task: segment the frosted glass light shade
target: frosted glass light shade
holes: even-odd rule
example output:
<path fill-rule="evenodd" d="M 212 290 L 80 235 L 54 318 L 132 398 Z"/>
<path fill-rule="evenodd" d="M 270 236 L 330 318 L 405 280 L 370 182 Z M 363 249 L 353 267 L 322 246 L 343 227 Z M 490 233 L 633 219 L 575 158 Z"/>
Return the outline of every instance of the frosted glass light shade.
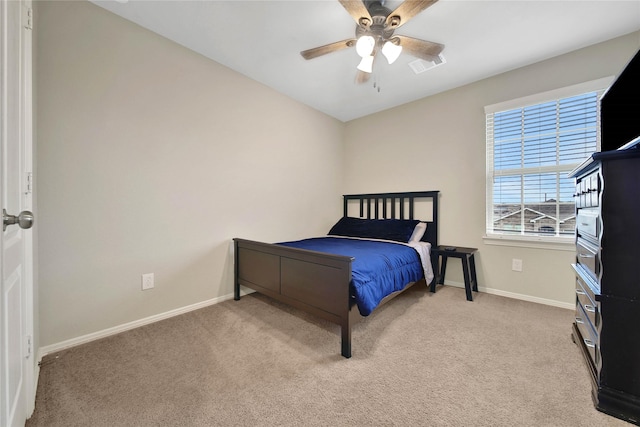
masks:
<path fill-rule="evenodd" d="M 402 46 L 393 43 L 388 40 L 383 46 L 381 51 L 387 60 L 390 65 L 398 58 L 402 51 Z"/>
<path fill-rule="evenodd" d="M 371 55 L 375 46 L 375 39 L 370 36 L 361 36 L 357 41 L 356 46 L 356 50 L 359 56 L 363 58 Z"/>
<path fill-rule="evenodd" d="M 367 56 L 363 57 L 360 63 L 357 67 L 357 69 L 363 71 L 363 72 L 372 73 L 372 68 L 374 57 L 370 55 L 371 56 Z"/>

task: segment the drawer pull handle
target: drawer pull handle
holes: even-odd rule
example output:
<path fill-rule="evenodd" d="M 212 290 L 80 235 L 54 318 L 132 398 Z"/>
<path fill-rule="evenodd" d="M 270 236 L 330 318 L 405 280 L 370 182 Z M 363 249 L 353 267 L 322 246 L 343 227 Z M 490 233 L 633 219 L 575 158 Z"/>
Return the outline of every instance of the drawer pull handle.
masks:
<path fill-rule="evenodd" d="M 591 341 L 587 339 L 583 339 L 584 342 L 587 347 L 591 348 L 595 348 L 595 344 Z"/>
<path fill-rule="evenodd" d="M 577 324 L 584 324 L 584 320 L 583 322 L 582 318 L 578 317 L 575 317 L 575 320 Z"/>
<path fill-rule="evenodd" d="M 595 258 L 595 254 L 585 254 L 581 253 L 577 255 L 581 258 Z"/>
<path fill-rule="evenodd" d="M 581 295 L 585 295 L 587 294 L 583 291 L 579 289 L 576 289 L 576 294 Z"/>
<path fill-rule="evenodd" d="M 592 313 L 596 313 L 594 312 L 596 311 L 594 306 L 590 305 L 584 305 L 585 310 Z"/>

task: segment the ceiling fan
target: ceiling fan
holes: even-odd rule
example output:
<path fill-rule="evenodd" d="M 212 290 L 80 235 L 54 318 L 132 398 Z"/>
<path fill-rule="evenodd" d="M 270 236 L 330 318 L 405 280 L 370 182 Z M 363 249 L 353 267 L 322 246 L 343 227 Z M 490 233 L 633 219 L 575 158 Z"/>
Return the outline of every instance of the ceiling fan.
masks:
<path fill-rule="evenodd" d="M 358 71 L 356 82 L 361 83 L 367 81 L 373 69 L 373 62 L 378 52 L 382 53 L 390 64 L 394 62 L 403 51 L 418 58 L 434 62 L 439 60 L 438 56 L 444 48 L 442 44 L 394 34 L 395 30 L 425 9 L 437 2 L 437 0 L 406 0 L 398 7 L 392 11 L 384 6 L 384 0 L 338 0 L 356 22 L 355 38 L 344 40 L 302 51 L 301 55 L 307 60 L 346 48 L 355 46 L 358 54 L 362 59 L 357 67 Z"/>

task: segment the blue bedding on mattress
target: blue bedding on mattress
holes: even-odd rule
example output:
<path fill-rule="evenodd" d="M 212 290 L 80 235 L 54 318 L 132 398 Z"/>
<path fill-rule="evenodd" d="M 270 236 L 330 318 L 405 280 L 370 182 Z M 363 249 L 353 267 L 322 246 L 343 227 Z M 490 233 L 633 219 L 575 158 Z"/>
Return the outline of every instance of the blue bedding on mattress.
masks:
<path fill-rule="evenodd" d="M 376 308 L 382 299 L 393 292 L 401 290 L 409 283 L 419 280 L 424 277 L 423 269 L 420 258 L 415 249 L 405 245 L 388 242 L 342 238 L 322 237 L 290 242 L 279 243 L 280 245 L 321 252 L 353 257 L 356 259 L 352 263 L 352 275 L 351 292 L 362 315 L 367 316 Z"/>

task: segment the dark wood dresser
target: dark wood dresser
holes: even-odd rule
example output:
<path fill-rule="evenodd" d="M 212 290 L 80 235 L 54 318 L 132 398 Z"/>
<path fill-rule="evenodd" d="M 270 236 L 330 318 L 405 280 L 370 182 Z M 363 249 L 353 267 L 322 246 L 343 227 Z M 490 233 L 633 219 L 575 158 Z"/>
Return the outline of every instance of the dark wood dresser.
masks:
<path fill-rule="evenodd" d="M 580 168 L 573 173 L 576 179 L 576 209 L 577 213 L 576 230 L 576 263 L 572 265 L 576 274 L 576 312 L 572 337 L 582 350 L 592 381 L 592 395 L 596 409 L 636 424 L 640 423 L 640 147 L 634 149 L 596 153 Z"/>

